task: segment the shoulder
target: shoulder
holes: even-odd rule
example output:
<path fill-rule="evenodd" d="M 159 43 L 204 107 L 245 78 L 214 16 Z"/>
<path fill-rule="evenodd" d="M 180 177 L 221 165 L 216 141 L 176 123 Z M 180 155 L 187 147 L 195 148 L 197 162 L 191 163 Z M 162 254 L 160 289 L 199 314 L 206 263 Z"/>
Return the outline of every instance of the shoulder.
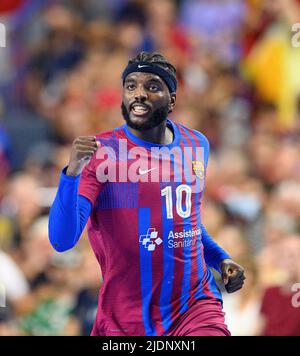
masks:
<path fill-rule="evenodd" d="M 206 136 L 201 132 L 197 130 L 189 128 L 179 123 L 176 123 L 176 124 L 179 128 L 181 132 L 185 132 L 188 135 L 195 139 L 195 138 L 199 141 L 201 146 L 205 148 L 205 149 L 209 151 L 210 147 L 209 142 Z"/>
<path fill-rule="evenodd" d="M 119 127 L 110 131 L 106 131 L 98 134 L 96 136 L 96 140 L 100 142 L 102 146 L 111 147 L 115 150 L 118 151 L 119 140 L 126 137 L 125 136 L 123 126 Z"/>
<path fill-rule="evenodd" d="M 96 139 L 102 141 L 100 140 L 114 139 L 118 139 L 118 137 L 123 131 L 123 125 L 112 130 L 103 132 L 96 134 Z"/>
<path fill-rule="evenodd" d="M 111 130 L 99 133 L 95 135 L 97 140 L 100 144 L 95 155 L 94 154 L 91 161 L 91 165 L 107 160 L 108 157 L 115 157 L 114 160 L 120 153 L 120 140 L 126 138 L 124 131 L 124 125 Z"/>
<path fill-rule="evenodd" d="M 209 151 L 210 147 L 209 141 L 205 135 L 199 131 L 195 130 L 192 130 L 193 132 L 198 138 L 204 147 Z"/>

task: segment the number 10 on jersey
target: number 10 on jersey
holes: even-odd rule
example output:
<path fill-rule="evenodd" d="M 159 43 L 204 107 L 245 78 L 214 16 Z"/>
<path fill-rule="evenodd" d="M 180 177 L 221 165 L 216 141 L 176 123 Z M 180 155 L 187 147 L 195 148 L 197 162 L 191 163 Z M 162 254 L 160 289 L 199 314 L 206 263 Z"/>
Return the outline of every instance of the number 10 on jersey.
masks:
<path fill-rule="evenodd" d="M 183 218 L 187 218 L 190 217 L 191 213 L 191 202 L 192 190 L 190 186 L 182 184 L 183 185 L 179 185 L 176 189 L 176 211 L 179 216 Z M 167 219 L 173 219 L 173 200 L 172 187 L 168 186 L 161 190 L 161 195 L 162 197 L 166 197 L 166 203 Z M 185 191 L 185 209 L 183 206 L 183 194 Z"/>

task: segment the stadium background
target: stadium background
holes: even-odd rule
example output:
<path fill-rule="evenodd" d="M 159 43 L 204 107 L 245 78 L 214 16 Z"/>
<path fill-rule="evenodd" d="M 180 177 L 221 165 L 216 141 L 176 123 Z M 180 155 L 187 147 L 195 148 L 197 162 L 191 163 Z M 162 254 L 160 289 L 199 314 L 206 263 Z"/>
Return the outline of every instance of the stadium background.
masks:
<path fill-rule="evenodd" d="M 246 270 L 247 281 L 243 290 L 233 295 L 224 294 L 227 323 L 234 335 L 253 335 L 274 334 L 300 335 L 300 313 L 295 292 L 293 297 L 290 285 L 300 282 L 300 99 L 300 49 L 291 47 L 291 25 L 300 21 L 300 1 L 292 0 L 75 0 L 56 1 L 45 0 L 9 0 L 0 2 L 0 22 L 7 26 L 7 48 L 0 48 L 0 286 L 6 290 L 6 307 L 0 307 L 0 335 L 89 335 L 96 310 L 98 290 L 101 284 L 101 275 L 85 232 L 78 246 L 72 251 L 59 255 L 52 250 L 47 237 L 47 215 L 55 193 L 61 169 L 67 164 L 72 140 L 79 135 L 93 134 L 119 126 L 123 121 L 120 111 L 121 86 L 120 75 L 129 57 L 141 50 L 159 50 L 177 66 L 179 79 L 178 102 L 172 118 L 201 131 L 210 139 L 211 151 L 202 219 L 209 232 Z"/>

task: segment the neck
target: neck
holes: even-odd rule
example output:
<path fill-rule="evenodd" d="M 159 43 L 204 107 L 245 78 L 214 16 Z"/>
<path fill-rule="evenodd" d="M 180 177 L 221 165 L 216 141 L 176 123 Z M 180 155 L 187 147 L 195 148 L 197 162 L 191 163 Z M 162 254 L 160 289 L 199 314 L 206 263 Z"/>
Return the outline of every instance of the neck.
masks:
<path fill-rule="evenodd" d="M 134 129 L 129 126 L 128 127 L 129 131 L 134 135 L 140 139 L 144 141 L 145 141 L 157 144 L 161 144 L 165 145 L 170 144 L 173 142 L 173 134 L 172 130 L 167 127 L 167 119 L 160 124 L 154 128 L 147 130 L 138 130 Z"/>

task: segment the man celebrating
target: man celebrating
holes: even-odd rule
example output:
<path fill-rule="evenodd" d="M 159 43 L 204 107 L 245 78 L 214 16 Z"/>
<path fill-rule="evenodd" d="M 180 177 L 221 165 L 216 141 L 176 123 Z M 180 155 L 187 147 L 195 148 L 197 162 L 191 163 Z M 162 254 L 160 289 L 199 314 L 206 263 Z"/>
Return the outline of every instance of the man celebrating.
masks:
<path fill-rule="evenodd" d="M 103 284 L 100 291 L 97 317 L 91 335 L 199 336 L 204 335 L 230 335 L 225 323 L 222 308 L 222 298 L 209 266 L 222 274 L 222 279 L 228 292 L 233 292 L 241 288 L 245 280 L 243 268 L 234 262 L 210 237 L 201 222 L 200 208 L 209 153 L 209 143 L 205 136 L 199 132 L 187 128 L 168 119 L 168 115 L 175 107 L 177 82 L 175 68 L 160 54 L 143 52 L 130 60 L 122 75 L 123 88 L 122 112 L 126 122 L 123 126 L 93 137 L 79 137 L 73 143 L 69 164 L 62 172 L 58 191 L 50 212 L 49 233 L 51 243 L 58 252 L 69 250 L 77 243 L 87 222 L 89 238 L 103 275 Z"/>

